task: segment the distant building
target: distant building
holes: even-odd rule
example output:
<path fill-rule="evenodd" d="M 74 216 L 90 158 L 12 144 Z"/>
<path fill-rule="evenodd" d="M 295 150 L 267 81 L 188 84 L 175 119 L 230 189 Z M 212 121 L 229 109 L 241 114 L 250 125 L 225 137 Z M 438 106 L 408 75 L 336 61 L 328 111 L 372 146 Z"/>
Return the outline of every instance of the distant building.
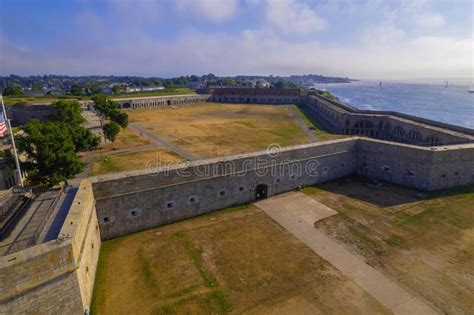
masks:
<path fill-rule="evenodd" d="M 194 81 L 192 82 L 188 82 L 186 85 L 187 88 L 192 89 L 201 89 L 206 88 L 207 82 L 205 81 Z"/>
<path fill-rule="evenodd" d="M 271 83 L 266 80 L 262 79 L 257 79 L 259 80 L 254 80 L 253 85 L 254 87 L 261 88 L 269 88 Z"/>
<path fill-rule="evenodd" d="M 142 92 L 155 91 L 162 90 L 166 89 L 162 86 L 142 86 L 138 87 L 127 87 L 125 91 L 126 91 L 126 93 Z"/>
<path fill-rule="evenodd" d="M 288 89 L 266 88 L 244 88 L 222 87 L 220 88 L 214 87 L 209 89 L 210 99 L 212 101 L 220 102 L 243 103 L 252 103 L 275 104 L 297 104 L 301 95 L 301 89 Z"/>
<path fill-rule="evenodd" d="M 106 87 L 101 89 L 101 93 L 106 94 L 107 94 L 111 95 L 113 91 L 112 88 Z"/>
<path fill-rule="evenodd" d="M 34 97 L 43 96 L 45 93 L 42 91 L 33 90 L 29 89 L 27 89 L 23 90 L 23 91 L 25 95 L 26 96 L 30 97 Z"/>

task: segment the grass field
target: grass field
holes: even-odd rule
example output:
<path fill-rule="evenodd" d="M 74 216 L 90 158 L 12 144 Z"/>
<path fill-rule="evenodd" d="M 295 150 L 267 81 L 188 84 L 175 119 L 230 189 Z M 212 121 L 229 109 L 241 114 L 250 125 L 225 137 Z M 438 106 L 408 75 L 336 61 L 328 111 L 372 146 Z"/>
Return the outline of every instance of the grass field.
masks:
<path fill-rule="evenodd" d="M 203 158 L 248 152 L 264 149 L 271 144 L 277 144 L 284 146 L 309 142 L 308 138 L 289 113 L 286 106 L 266 105 L 252 105 L 208 103 L 175 108 L 159 109 L 139 109 L 127 112 L 132 123 L 137 123 L 162 138 L 174 144 L 182 147 L 199 157 Z"/>
<path fill-rule="evenodd" d="M 233 208 L 158 228 L 137 233 L 102 243 L 100 257 L 94 291 L 92 310 L 94 314 L 223 314 L 227 313 L 270 314 L 388 314 L 389 312 L 374 299 L 259 210 L 251 206 Z"/>
<path fill-rule="evenodd" d="M 90 176 L 98 175 L 115 172 L 129 171 L 130 170 L 146 169 L 152 172 L 157 168 L 166 164 L 172 163 L 176 163 L 184 161 L 183 158 L 173 153 L 163 149 L 152 148 L 142 151 L 121 153 L 109 155 L 98 160 L 93 163 L 90 173 Z"/>
<path fill-rule="evenodd" d="M 62 99 L 83 100 L 90 100 L 92 96 L 83 96 L 67 95 L 59 96 L 45 95 L 43 96 L 38 96 L 34 97 L 22 96 L 15 97 L 11 96 L 4 96 L 5 105 L 12 105 L 18 103 L 34 104 L 36 103 L 40 104 L 41 103 L 50 103 L 55 102 Z M 136 97 L 155 96 L 177 95 L 184 94 L 196 94 L 193 90 L 186 88 L 169 88 L 164 90 L 144 92 L 124 93 L 108 96 L 111 98 Z"/>
<path fill-rule="evenodd" d="M 455 314 L 468 314 L 474 309 L 474 238 L 474 186 L 453 189 L 423 194 L 417 191 L 387 184 L 377 188 L 368 184 L 364 179 L 348 178 L 314 187 L 306 188 L 305 192 L 314 198 L 339 212 L 338 216 L 331 217 L 317 223 L 316 227 L 347 245 L 351 250 L 365 257 L 370 265 L 380 269 L 414 290 L 445 312 Z"/>
<path fill-rule="evenodd" d="M 34 104 L 49 104 L 55 102 L 59 100 L 67 99 L 67 100 L 71 99 L 72 100 L 87 100 L 91 98 L 85 96 L 79 97 L 81 96 L 63 96 L 59 97 L 47 95 L 44 96 L 32 97 L 23 96 L 19 97 L 4 96 L 4 99 L 5 105 L 12 105 L 17 103 Z"/>
<path fill-rule="evenodd" d="M 169 88 L 167 89 L 155 91 L 140 92 L 128 93 L 123 93 L 111 96 L 110 96 L 112 99 L 117 98 L 138 97 L 155 96 L 177 95 L 184 94 L 195 94 L 195 91 L 188 88 Z"/>
<path fill-rule="evenodd" d="M 131 130 L 127 128 L 123 129 L 125 130 L 121 129 L 120 133 L 117 135 L 116 139 L 113 143 L 111 142 L 102 142 L 99 148 L 103 153 L 108 152 L 114 150 L 118 150 L 137 147 L 149 144 L 148 139 L 140 136 Z"/>
<path fill-rule="evenodd" d="M 299 115 L 307 126 L 311 128 L 313 132 L 317 137 L 320 141 L 339 139 L 344 138 L 349 136 L 346 135 L 334 134 L 329 132 L 319 123 L 314 119 L 307 118 L 312 116 L 305 110 L 295 105 L 292 105 L 293 110 Z"/>

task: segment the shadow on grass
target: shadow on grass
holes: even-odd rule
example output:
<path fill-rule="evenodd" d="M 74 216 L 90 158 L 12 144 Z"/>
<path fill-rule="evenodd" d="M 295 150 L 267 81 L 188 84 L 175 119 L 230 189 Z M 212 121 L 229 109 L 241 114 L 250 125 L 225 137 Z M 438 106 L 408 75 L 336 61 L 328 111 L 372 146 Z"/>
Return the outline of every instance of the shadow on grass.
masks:
<path fill-rule="evenodd" d="M 431 200 L 431 199 L 454 196 L 459 196 L 474 193 L 474 185 L 470 185 L 446 189 L 430 192 L 425 192 L 388 183 L 383 182 L 378 185 L 372 184 L 367 178 L 360 176 L 353 175 L 318 185 L 312 186 L 305 188 L 305 192 L 309 194 L 316 194 L 320 191 L 325 191 L 360 200 L 372 204 L 381 208 L 396 206 L 409 203 Z"/>

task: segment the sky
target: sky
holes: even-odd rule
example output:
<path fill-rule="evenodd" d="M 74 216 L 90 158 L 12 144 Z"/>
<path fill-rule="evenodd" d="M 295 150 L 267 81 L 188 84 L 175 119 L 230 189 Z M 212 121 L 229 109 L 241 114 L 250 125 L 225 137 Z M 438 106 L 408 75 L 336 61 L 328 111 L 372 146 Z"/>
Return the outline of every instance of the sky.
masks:
<path fill-rule="evenodd" d="M 63 74 L 68 75 L 129 75 L 170 77 L 184 75 L 213 73 L 217 75 L 282 75 L 311 73 L 360 79 L 472 78 L 474 73 L 473 0 L 356 0 L 157 0 L 0 0 L 0 75 L 16 74 L 21 75 Z"/>

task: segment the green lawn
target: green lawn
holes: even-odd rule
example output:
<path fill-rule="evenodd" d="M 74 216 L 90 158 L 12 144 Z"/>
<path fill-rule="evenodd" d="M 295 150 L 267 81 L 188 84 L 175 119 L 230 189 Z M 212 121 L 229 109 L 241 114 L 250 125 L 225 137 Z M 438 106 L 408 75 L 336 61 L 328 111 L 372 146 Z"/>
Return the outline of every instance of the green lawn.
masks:
<path fill-rule="evenodd" d="M 321 140 L 330 140 L 343 138 L 348 136 L 345 135 L 335 134 L 328 132 L 326 128 L 320 124 L 317 120 L 311 118 L 311 114 L 305 109 L 296 105 L 292 105 L 292 109 L 301 117 L 303 121 L 307 126 L 311 128 L 315 135 Z"/>

